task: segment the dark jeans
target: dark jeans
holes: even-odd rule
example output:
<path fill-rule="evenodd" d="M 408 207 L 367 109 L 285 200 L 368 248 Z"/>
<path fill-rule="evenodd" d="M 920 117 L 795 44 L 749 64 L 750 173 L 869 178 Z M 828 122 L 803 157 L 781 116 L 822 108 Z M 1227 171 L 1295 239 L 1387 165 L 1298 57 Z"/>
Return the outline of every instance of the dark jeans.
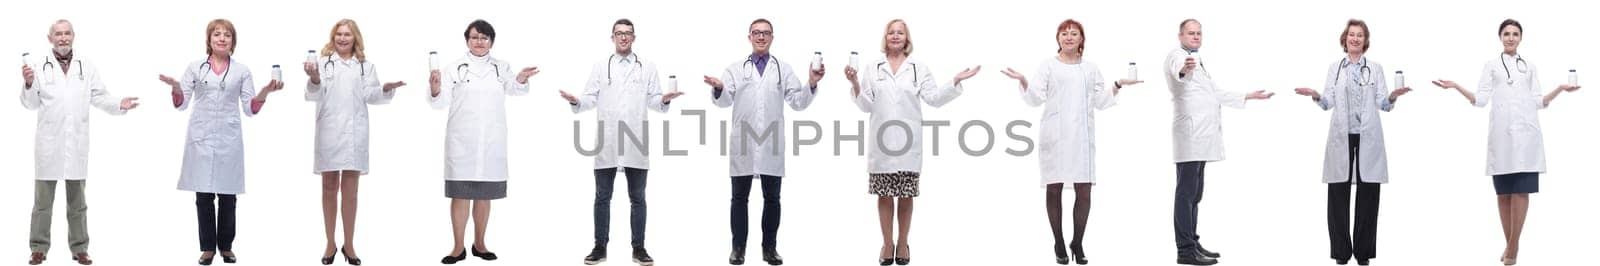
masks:
<path fill-rule="evenodd" d="M 763 198 L 763 208 L 761 220 L 762 234 L 763 239 L 761 245 L 764 250 L 774 250 L 776 246 L 777 232 L 780 223 L 781 211 L 780 196 L 782 176 L 760 175 Z M 732 197 L 730 209 L 730 222 L 733 236 L 732 247 L 738 250 L 744 250 L 746 246 L 748 233 L 748 206 L 750 192 L 755 176 L 733 176 L 732 181 Z"/>
<path fill-rule="evenodd" d="M 1336 260 L 1348 260 L 1353 257 L 1359 260 L 1363 260 L 1375 258 L 1376 247 L 1375 243 L 1381 184 L 1361 182 L 1358 164 L 1358 155 L 1359 135 L 1351 134 L 1349 138 L 1350 162 L 1350 182 L 1328 184 L 1328 226 L 1330 241 L 1330 257 Z M 1350 230 L 1351 224 L 1350 215 L 1350 196 L 1352 185 L 1356 188 L 1355 222 L 1353 234 Z"/>
<path fill-rule="evenodd" d="M 199 240 L 202 251 L 230 251 L 236 235 L 236 195 L 208 193 L 196 193 L 196 202 L 199 226 Z"/>
<path fill-rule="evenodd" d="M 595 180 L 594 221 L 594 237 L 596 246 L 606 246 L 609 241 L 611 202 L 615 180 L 617 173 L 617 168 L 594 169 Z M 623 168 L 626 177 L 630 207 L 631 247 L 636 248 L 643 248 L 644 244 L 647 209 L 645 194 L 647 169 Z"/>
<path fill-rule="evenodd" d="M 1177 184 L 1174 201 L 1174 229 L 1178 256 L 1189 257 L 1197 256 L 1200 246 L 1197 233 L 1198 211 L 1198 205 L 1202 199 L 1204 187 L 1204 169 L 1206 162 L 1202 161 L 1193 161 L 1177 163 Z"/>

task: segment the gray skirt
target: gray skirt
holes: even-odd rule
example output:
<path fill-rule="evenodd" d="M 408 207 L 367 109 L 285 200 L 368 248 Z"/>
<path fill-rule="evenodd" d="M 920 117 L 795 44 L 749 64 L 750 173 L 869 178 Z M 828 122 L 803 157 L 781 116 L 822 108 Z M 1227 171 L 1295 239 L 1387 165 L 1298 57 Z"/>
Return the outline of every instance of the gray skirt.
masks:
<path fill-rule="evenodd" d="M 453 199 L 474 200 L 487 200 L 502 199 L 506 197 L 507 187 L 507 182 L 463 181 L 449 181 L 447 180 L 445 184 L 445 191 L 446 197 Z"/>

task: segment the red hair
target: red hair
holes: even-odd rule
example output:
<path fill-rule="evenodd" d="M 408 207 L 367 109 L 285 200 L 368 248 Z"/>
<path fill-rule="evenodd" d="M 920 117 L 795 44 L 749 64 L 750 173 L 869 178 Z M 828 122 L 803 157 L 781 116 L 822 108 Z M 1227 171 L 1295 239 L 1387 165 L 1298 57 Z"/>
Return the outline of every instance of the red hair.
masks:
<path fill-rule="evenodd" d="M 1084 50 L 1086 42 L 1086 34 L 1083 25 L 1077 21 L 1072 19 L 1069 19 L 1059 24 L 1056 33 L 1057 35 L 1068 30 L 1068 29 L 1075 28 L 1080 31 L 1080 36 L 1084 38 L 1084 40 L 1080 41 L 1078 51 L 1081 54 Z M 1061 50 L 1058 46 L 1058 53 Z"/>

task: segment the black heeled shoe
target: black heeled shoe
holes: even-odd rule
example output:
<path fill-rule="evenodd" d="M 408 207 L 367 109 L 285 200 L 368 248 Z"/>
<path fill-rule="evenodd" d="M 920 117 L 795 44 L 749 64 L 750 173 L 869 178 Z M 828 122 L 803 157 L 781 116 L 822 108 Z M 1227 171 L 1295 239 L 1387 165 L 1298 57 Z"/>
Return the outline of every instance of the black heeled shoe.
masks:
<path fill-rule="evenodd" d="M 905 257 L 900 257 L 899 250 L 897 247 L 895 256 L 894 261 L 896 265 L 907 265 L 911 262 L 909 256 Z M 905 247 L 909 248 L 909 245 Z"/>
<path fill-rule="evenodd" d="M 1069 265 L 1071 261 L 1071 258 L 1067 251 L 1066 246 L 1061 244 L 1056 244 L 1053 248 L 1055 260 L 1057 265 Z"/>
<path fill-rule="evenodd" d="M 453 256 L 445 256 L 441 261 L 442 264 L 455 264 L 466 259 L 467 252 L 465 250 Z"/>
<path fill-rule="evenodd" d="M 1078 265 L 1087 265 L 1088 262 L 1084 253 L 1082 246 L 1070 246 L 1071 251 L 1071 255 Z"/>
<path fill-rule="evenodd" d="M 890 257 L 884 258 L 886 257 L 880 257 L 878 262 L 880 266 L 886 266 L 894 264 L 895 260 L 894 261 L 893 257 L 895 254 L 894 250 L 892 248 L 890 251 Z"/>
<path fill-rule="evenodd" d="M 479 252 L 475 246 L 470 249 L 471 253 L 474 257 L 477 257 L 486 261 L 493 261 L 498 259 L 497 255 L 492 252 Z"/>
<path fill-rule="evenodd" d="M 341 247 L 340 249 L 340 253 L 345 259 L 347 263 L 347 264 L 352 265 L 359 265 L 358 266 L 362 264 L 360 258 L 354 258 L 349 256 L 346 250 L 346 247 Z"/>
<path fill-rule="evenodd" d="M 334 260 L 334 256 L 328 256 L 326 257 L 322 257 L 319 262 L 323 265 L 329 265 L 333 264 Z"/>

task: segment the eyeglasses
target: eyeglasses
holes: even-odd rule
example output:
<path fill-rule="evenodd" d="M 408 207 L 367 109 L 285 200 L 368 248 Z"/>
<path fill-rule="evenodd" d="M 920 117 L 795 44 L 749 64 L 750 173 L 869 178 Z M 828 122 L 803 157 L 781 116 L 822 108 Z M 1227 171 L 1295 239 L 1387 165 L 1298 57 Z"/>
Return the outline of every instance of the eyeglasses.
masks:
<path fill-rule="evenodd" d="M 632 37 L 635 35 L 634 32 L 630 31 L 615 31 L 617 32 L 613 32 L 613 37 Z"/>
<path fill-rule="evenodd" d="M 773 31 L 767 30 L 752 30 L 751 32 L 750 30 L 750 35 L 756 37 L 771 37 L 773 33 Z"/>

